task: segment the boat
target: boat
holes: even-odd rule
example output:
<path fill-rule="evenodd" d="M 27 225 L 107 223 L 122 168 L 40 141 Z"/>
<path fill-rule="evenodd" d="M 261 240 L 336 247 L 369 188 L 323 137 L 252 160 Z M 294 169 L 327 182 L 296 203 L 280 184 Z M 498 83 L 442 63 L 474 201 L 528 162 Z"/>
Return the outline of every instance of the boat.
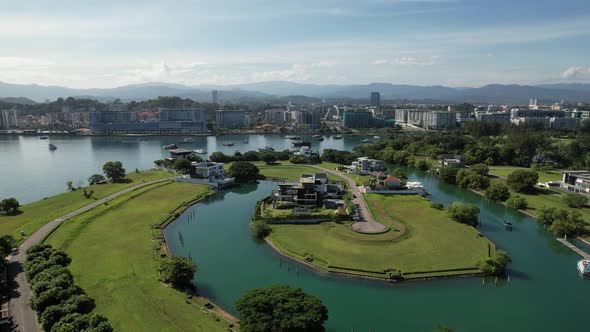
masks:
<path fill-rule="evenodd" d="M 231 143 L 224 143 L 221 145 L 225 146 L 229 146 L 228 147 L 234 146 L 234 143 L 230 142 Z"/>
<path fill-rule="evenodd" d="M 295 142 L 295 141 L 291 143 L 296 147 L 309 146 L 307 147 L 311 146 L 311 142 L 305 141 L 299 141 Z"/>
<path fill-rule="evenodd" d="M 41 141 L 42 140 L 45 140 L 49 138 L 48 136 L 40 136 Z"/>
<path fill-rule="evenodd" d="M 314 135 L 313 138 L 319 141 L 323 141 L 324 139 L 325 138 L 320 135 Z"/>
<path fill-rule="evenodd" d="M 189 137 L 184 138 L 182 141 L 177 142 L 180 143 L 189 143 L 193 142 L 193 138 Z"/>
<path fill-rule="evenodd" d="M 207 154 L 207 150 L 205 149 L 197 149 L 193 151 L 196 153 L 199 154 Z"/>
<path fill-rule="evenodd" d="M 367 139 L 369 138 L 361 140 L 361 143 L 370 144 L 374 143 L 375 142 L 371 139 Z"/>
<path fill-rule="evenodd" d="M 372 137 L 374 138 L 372 139 L 381 139 L 381 137 L 376 135 Z"/>
<path fill-rule="evenodd" d="M 301 137 L 299 136 L 292 136 L 291 140 L 301 140 Z"/>
<path fill-rule="evenodd" d="M 166 149 L 176 149 L 178 148 L 176 144 L 167 144 L 169 145 L 164 145 L 163 148 Z"/>
<path fill-rule="evenodd" d="M 512 230 L 512 226 L 513 227 L 511 222 L 507 220 L 505 220 L 503 221 L 505 229 L 510 230 Z"/>
<path fill-rule="evenodd" d="M 50 143 L 48 146 L 50 151 L 51 149 L 52 151 L 57 149 L 57 146 L 53 145 L 55 144 Z"/>
<path fill-rule="evenodd" d="M 588 259 L 583 259 L 579 261 L 578 261 L 577 265 L 578 269 L 582 275 L 586 276 L 590 276 L 590 260 Z"/>
<path fill-rule="evenodd" d="M 332 138 L 336 139 L 341 139 L 344 137 L 341 135 L 337 135 Z"/>

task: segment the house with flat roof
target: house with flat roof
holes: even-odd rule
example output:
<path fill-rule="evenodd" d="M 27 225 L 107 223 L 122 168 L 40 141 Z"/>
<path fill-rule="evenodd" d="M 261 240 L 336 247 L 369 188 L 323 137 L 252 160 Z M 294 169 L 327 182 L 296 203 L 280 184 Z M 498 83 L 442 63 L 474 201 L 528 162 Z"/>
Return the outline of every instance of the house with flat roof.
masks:
<path fill-rule="evenodd" d="M 195 151 L 186 149 L 170 149 L 169 151 L 170 155 L 169 159 L 174 160 L 174 159 L 183 158 L 187 159 L 196 156 Z"/>
<path fill-rule="evenodd" d="M 275 201 L 286 202 L 291 202 L 300 205 L 314 205 L 319 206 L 324 205 L 326 200 L 340 200 L 345 193 L 344 186 L 340 184 L 332 184 L 328 183 L 328 176 L 324 173 L 318 173 L 314 174 L 303 174 L 300 178 L 299 182 L 281 183 L 279 185 L 279 190 L 274 195 Z"/>
<path fill-rule="evenodd" d="M 350 166 L 344 166 L 344 168 L 347 173 L 358 174 L 368 174 L 377 171 L 383 170 L 383 161 L 366 157 L 359 157 L 355 162 L 354 160 Z"/>
<path fill-rule="evenodd" d="M 442 154 L 437 157 L 439 167 L 449 166 L 453 166 L 458 168 L 462 168 L 465 167 L 465 161 L 463 156 L 461 155 L 449 154 Z"/>
<path fill-rule="evenodd" d="M 572 170 L 570 171 L 562 171 L 562 180 L 560 184 L 560 188 L 577 193 L 590 194 L 590 172 L 585 170 Z"/>

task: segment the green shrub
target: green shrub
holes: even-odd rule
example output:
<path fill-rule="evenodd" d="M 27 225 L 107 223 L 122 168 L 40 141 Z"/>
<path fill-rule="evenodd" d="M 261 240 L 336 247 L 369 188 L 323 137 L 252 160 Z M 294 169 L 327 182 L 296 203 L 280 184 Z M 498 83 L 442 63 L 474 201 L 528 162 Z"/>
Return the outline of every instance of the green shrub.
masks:
<path fill-rule="evenodd" d="M 263 239 L 269 235 L 272 231 L 271 227 L 264 221 L 260 220 L 256 220 L 256 221 L 251 222 L 250 228 L 253 236 L 258 239 Z"/>
<path fill-rule="evenodd" d="M 587 202 L 587 198 L 586 197 L 579 194 L 569 193 L 565 193 L 562 198 L 563 202 L 569 207 L 574 208 L 581 208 L 585 206 Z"/>
<path fill-rule="evenodd" d="M 517 195 L 509 198 L 506 202 L 506 206 L 512 209 L 517 210 L 524 210 L 528 207 L 528 203 L 526 199 Z"/>
<path fill-rule="evenodd" d="M 442 203 L 432 202 L 430 205 L 430 207 L 438 210 L 442 210 L 444 209 L 444 205 Z"/>

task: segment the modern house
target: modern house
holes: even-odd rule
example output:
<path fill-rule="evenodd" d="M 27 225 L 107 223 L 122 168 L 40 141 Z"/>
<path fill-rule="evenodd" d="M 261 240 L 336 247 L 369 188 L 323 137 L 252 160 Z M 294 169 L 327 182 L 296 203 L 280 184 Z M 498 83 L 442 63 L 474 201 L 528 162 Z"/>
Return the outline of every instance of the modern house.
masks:
<path fill-rule="evenodd" d="M 583 170 L 575 170 L 573 171 L 562 171 L 562 180 L 560 186 L 562 189 L 579 193 L 590 194 L 590 172 Z"/>
<path fill-rule="evenodd" d="M 438 161 L 438 166 L 440 167 L 449 166 L 453 166 L 459 168 L 463 168 L 465 165 L 464 157 L 462 155 L 446 154 L 442 154 L 437 157 Z"/>
<path fill-rule="evenodd" d="M 195 151 L 186 149 L 171 149 L 169 150 L 170 156 L 170 160 L 178 159 L 179 158 L 183 158 L 187 159 L 195 156 Z"/>
<path fill-rule="evenodd" d="M 344 168 L 347 173 L 360 174 L 368 174 L 377 171 L 381 171 L 383 168 L 383 161 L 366 157 L 360 157 L 349 166 L 344 166 Z"/>
<path fill-rule="evenodd" d="M 278 192 L 274 194 L 276 201 L 285 202 L 292 202 L 298 205 L 314 205 L 318 206 L 325 205 L 333 205 L 331 200 L 340 200 L 345 193 L 343 185 L 337 184 L 329 184 L 327 174 L 323 173 L 318 173 L 314 174 L 303 174 L 298 182 L 294 183 L 280 183 Z"/>
<path fill-rule="evenodd" d="M 224 168 L 224 164 L 210 161 L 206 160 L 201 162 L 192 162 L 189 169 L 189 173 L 191 178 L 210 179 L 221 179 L 225 178 Z"/>

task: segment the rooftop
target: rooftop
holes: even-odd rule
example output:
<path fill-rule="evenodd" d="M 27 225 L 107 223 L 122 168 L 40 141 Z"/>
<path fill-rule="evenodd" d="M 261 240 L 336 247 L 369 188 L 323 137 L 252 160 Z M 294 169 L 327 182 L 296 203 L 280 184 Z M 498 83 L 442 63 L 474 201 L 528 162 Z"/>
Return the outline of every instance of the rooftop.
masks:
<path fill-rule="evenodd" d="M 178 148 L 180 149 L 170 149 L 169 152 L 175 154 L 185 154 L 194 153 L 194 151 L 192 150 L 184 149 Z"/>

